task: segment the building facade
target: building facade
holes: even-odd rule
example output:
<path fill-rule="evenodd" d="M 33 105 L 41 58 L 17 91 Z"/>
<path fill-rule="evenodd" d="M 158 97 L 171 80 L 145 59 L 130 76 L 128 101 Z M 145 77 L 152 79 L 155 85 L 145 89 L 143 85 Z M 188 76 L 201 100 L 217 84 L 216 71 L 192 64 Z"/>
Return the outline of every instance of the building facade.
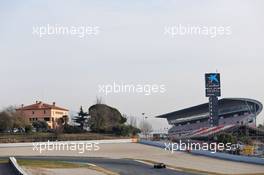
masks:
<path fill-rule="evenodd" d="M 33 123 L 35 121 L 46 121 L 48 125 L 49 129 L 55 129 L 58 125 L 58 119 L 64 116 L 68 116 L 69 114 L 69 110 L 61 107 L 56 106 L 55 102 L 52 103 L 54 104 L 47 104 L 40 101 L 36 101 L 36 103 L 31 105 L 25 106 L 22 104 L 20 108 L 17 109 L 17 112 L 21 113 L 21 115 L 25 117 L 30 123 Z"/>

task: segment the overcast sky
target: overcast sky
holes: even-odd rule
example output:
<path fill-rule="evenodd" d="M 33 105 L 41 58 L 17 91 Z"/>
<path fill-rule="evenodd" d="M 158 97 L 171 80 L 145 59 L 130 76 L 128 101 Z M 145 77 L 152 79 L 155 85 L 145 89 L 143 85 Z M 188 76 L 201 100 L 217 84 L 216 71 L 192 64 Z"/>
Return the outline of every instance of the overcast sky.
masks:
<path fill-rule="evenodd" d="M 5 107 L 11 105 L 30 104 L 37 100 L 41 100 L 48 103 L 56 101 L 59 106 L 66 107 L 76 112 L 82 104 L 86 109 L 95 102 L 96 96 L 102 97 L 105 103 L 118 109 L 123 113 L 140 117 L 143 111 L 157 130 L 165 126 L 167 122 L 151 118 L 156 115 L 162 114 L 206 102 L 204 91 L 204 73 L 218 70 L 222 77 L 222 97 L 241 97 L 252 98 L 264 103 L 264 33 L 264 2 L 260 0 L 221 0 L 217 1 L 205 0 L 201 1 L 191 0 L 184 1 L 162 0 L 142 0 L 124 1 L 120 0 L 72 1 L 11 1 L 0 2 L 0 78 L 1 82 L 0 99 L 0 107 Z M 99 35 L 83 38 L 72 36 L 49 36 L 40 38 L 32 34 L 33 26 L 53 25 L 57 24 L 68 26 L 98 26 L 100 30 Z M 133 84 L 164 84 L 167 92 L 149 95 L 130 93 L 122 93 L 106 95 L 98 92 L 98 84 L 111 84 L 115 82 Z M 230 26 L 231 35 L 223 35 L 212 38 L 204 35 L 191 35 L 171 37 L 164 34 L 164 27 L 169 26 L 175 26 L 180 24 L 194 26 Z M 263 122 L 263 113 L 259 117 L 259 122 Z"/>

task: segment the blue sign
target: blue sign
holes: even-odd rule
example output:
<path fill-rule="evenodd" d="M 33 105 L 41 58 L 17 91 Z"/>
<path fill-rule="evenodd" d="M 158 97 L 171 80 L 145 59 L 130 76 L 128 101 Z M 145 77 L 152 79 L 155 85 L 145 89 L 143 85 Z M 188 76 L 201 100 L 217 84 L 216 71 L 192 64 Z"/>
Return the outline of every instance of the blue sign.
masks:
<path fill-rule="evenodd" d="M 217 96 L 215 97 L 221 96 L 221 89 L 220 74 L 218 73 L 206 73 L 205 75 L 206 97 Z"/>

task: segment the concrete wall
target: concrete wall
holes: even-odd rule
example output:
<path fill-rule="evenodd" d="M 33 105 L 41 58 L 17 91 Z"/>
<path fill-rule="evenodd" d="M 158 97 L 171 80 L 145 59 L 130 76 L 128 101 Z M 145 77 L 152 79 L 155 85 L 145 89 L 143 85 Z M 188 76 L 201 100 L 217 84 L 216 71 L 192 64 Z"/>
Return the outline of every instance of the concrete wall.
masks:
<path fill-rule="evenodd" d="M 227 160 L 241 162 L 256 164 L 264 165 L 264 160 L 263 158 L 253 157 L 238 155 L 234 155 L 226 153 L 218 153 L 220 152 L 214 153 L 209 152 L 211 151 L 198 150 L 194 150 L 189 153 L 196 155 L 200 155 L 215 158 Z M 141 139 L 139 142 L 139 143 L 153 146 L 158 147 L 164 149 L 165 149 L 166 146 L 165 146 L 164 142 L 160 142 L 144 140 Z"/>

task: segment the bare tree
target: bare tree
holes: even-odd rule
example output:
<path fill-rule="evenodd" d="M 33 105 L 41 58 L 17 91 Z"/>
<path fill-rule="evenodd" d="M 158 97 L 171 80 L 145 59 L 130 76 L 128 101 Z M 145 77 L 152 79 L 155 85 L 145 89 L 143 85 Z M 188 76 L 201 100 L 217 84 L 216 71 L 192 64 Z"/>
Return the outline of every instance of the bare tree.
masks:
<path fill-rule="evenodd" d="M 146 137 L 147 136 L 152 132 L 152 126 L 149 122 L 145 121 L 142 121 L 140 124 L 141 133 Z"/>
<path fill-rule="evenodd" d="M 134 127 L 137 127 L 137 118 L 134 116 L 130 116 L 127 118 L 129 118 L 128 122 L 130 123 L 128 124 Z"/>
<path fill-rule="evenodd" d="M 101 97 L 96 96 L 96 99 L 95 104 L 103 104 L 103 98 Z"/>

